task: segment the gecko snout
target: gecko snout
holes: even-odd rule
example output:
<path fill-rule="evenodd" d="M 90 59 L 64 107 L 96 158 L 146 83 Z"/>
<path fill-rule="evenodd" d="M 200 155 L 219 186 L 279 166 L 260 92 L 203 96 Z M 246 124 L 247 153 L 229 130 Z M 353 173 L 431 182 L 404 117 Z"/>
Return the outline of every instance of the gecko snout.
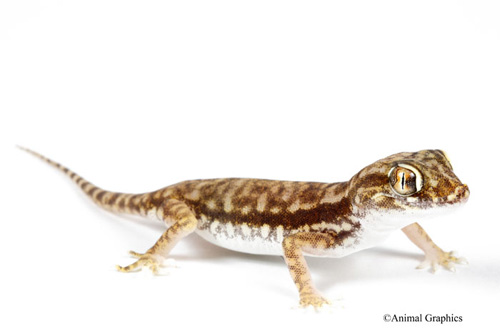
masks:
<path fill-rule="evenodd" d="M 469 188 L 468 188 L 467 184 L 462 184 L 455 189 L 455 194 L 457 198 L 464 201 L 467 200 L 470 194 Z"/>

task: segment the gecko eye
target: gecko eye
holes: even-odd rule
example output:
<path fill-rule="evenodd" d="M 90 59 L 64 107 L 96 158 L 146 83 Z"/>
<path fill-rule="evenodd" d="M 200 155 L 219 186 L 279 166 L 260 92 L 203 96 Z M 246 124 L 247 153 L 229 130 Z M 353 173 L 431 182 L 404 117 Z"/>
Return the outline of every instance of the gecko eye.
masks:
<path fill-rule="evenodd" d="M 399 164 L 398 166 L 394 167 L 390 170 L 389 175 L 390 184 L 393 190 L 398 194 L 404 196 L 409 196 L 421 190 L 423 185 L 423 181 L 421 173 L 417 169 L 412 166 L 405 164 Z"/>

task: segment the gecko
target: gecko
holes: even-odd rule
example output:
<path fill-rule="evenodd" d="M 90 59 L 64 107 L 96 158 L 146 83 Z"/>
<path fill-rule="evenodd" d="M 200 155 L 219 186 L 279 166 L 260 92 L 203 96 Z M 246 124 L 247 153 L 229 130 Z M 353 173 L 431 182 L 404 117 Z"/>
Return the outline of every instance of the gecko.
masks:
<path fill-rule="evenodd" d="M 454 272 L 456 264 L 465 264 L 467 260 L 456 256 L 454 252 L 446 252 L 436 245 L 425 231 L 416 221 L 457 208 L 467 202 L 470 194 L 469 188 L 455 175 L 448 156 L 441 150 L 427 150 L 394 154 L 373 163 L 362 169 L 348 181 L 332 183 L 283 181 L 245 178 L 227 178 L 190 180 L 171 185 L 152 192 L 137 194 L 113 192 L 99 188 L 66 167 L 32 150 L 19 147 L 64 172 L 95 204 L 108 211 L 143 216 L 163 222 L 167 228 L 153 246 L 143 253 L 129 251 L 136 261 L 126 266 L 115 266 L 120 272 L 130 272 L 148 268 L 156 275 L 169 253 L 180 240 L 194 232 L 211 243 L 231 250 L 254 254 L 277 255 L 283 257 L 299 295 L 300 306 L 318 308 L 331 303 L 314 287 L 305 257 L 310 256 L 339 258 L 381 244 L 393 231 L 402 230 L 411 241 L 424 252 L 424 260 L 417 268 L 430 268 L 434 271 L 442 266 Z"/>

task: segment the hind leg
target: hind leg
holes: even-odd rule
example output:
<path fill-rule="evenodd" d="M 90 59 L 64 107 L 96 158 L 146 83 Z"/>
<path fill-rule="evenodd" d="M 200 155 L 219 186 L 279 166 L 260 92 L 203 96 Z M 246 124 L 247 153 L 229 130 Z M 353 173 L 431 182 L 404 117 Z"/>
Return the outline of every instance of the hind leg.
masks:
<path fill-rule="evenodd" d="M 195 215 L 184 202 L 178 200 L 170 199 L 164 202 L 162 206 L 163 212 L 162 220 L 167 221 L 174 221 L 175 223 L 167 229 L 152 247 L 143 254 L 133 252 L 129 252 L 139 260 L 125 267 L 117 266 L 118 271 L 128 272 L 145 267 L 149 267 L 154 274 L 158 274 L 158 269 L 169 253 L 178 241 L 190 234 L 197 228 L 197 221 Z"/>

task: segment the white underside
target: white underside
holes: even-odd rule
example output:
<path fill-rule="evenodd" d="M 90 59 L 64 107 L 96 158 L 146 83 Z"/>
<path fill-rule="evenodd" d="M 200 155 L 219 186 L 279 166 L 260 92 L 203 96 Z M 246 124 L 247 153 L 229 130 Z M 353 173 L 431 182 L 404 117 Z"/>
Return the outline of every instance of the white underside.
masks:
<path fill-rule="evenodd" d="M 245 239 L 241 237 L 228 238 L 223 236 L 215 236 L 206 230 L 195 232 L 209 242 L 218 246 L 235 251 L 253 254 L 270 255 L 274 255 L 283 256 L 282 240 L 273 240 L 271 241 L 260 238 Z M 362 235 L 357 238 L 347 238 L 343 244 L 330 249 L 322 250 L 304 249 L 304 254 L 309 256 L 330 257 L 337 258 L 345 256 L 361 250 L 373 247 L 381 243 L 388 237 L 390 233 L 373 233 L 366 230 L 362 230 Z"/>
<path fill-rule="evenodd" d="M 196 233 L 209 242 L 218 246 L 236 251 L 253 254 L 272 255 L 283 256 L 282 241 L 287 236 L 285 232 L 275 238 L 245 237 L 238 235 L 227 237 L 224 233 L 216 234 L 212 233 L 209 228 L 204 230 L 197 230 Z M 383 242 L 389 236 L 391 232 L 400 228 L 384 229 L 381 230 L 373 228 L 375 222 L 367 220 L 365 220 L 365 224 L 362 224 L 362 228 L 354 235 L 343 239 L 341 244 L 325 250 L 309 249 L 303 249 L 305 255 L 311 256 L 330 257 L 337 258 L 345 256 L 361 250 L 373 247 Z M 221 222 L 218 226 L 224 226 Z M 294 234 L 294 230 L 289 234 Z"/>
<path fill-rule="evenodd" d="M 283 255 L 281 248 L 281 244 L 277 242 L 270 242 L 261 238 L 244 239 L 240 236 L 236 236 L 232 238 L 228 238 L 224 236 L 217 236 L 212 234 L 207 230 L 197 230 L 196 233 L 209 242 L 215 245 L 228 249 L 240 252 L 253 254 L 274 255 Z"/>

